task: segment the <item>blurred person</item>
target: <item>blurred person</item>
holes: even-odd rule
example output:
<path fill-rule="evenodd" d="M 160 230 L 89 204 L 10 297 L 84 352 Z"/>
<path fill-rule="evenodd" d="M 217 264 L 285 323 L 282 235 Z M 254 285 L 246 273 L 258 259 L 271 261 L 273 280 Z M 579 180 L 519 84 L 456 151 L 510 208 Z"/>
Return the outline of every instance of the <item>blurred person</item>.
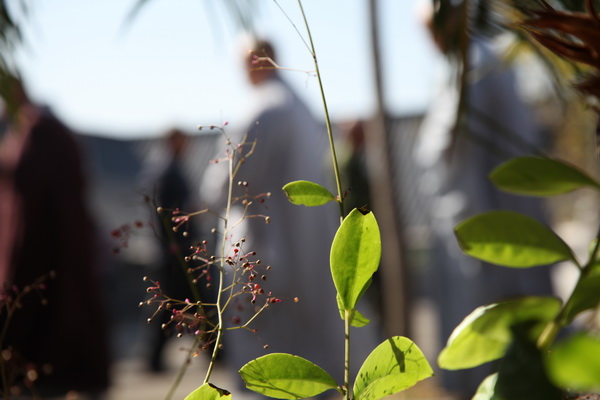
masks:
<path fill-rule="evenodd" d="M 492 169 L 510 158 L 536 150 L 543 150 L 544 140 L 531 112 L 518 93 L 515 71 L 501 60 L 487 38 L 477 30 L 469 39 L 468 77 L 463 122 L 454 131 L 459 101 L 459 90 L 456 80 L 447 77 L 426 115 L 421 127 L 415 155 L 417 164 L 423 171 L 421 186 L 429 207 L 430 227 L 433 234 L 431 282 L 441 322 L 441 344 L 445 343 L 456 326 L 470 313 L 479 306 L 523 295 L 553 295 L 549 266 L 520 270 L 488 264 L 466 255 L 460 249 L 453 231 L 456 225 L 468 217 L 487 211 L 501 209 L 523 213 L 541 221 L 547 220 L 542 200 L 505 193 L 496 188 L 487 177 Z M 479 384 L 491 371 L 491 364 L 473 369 L 458 371 L 442 371 L 443 386 L 465 399 L 471 398 Z M 442 29 L 433 23 L 434 13 L 432 8 L 424 15 L 425 21 L 439 50 L 446 55 L 450 50 L 450 39 L 458 37 L 460 8 L 448 3 Z"/>
<path fill-rule="evenodd" d="M 184 172 L 183 161 L 188 144 L 189 138 L 186 133 L 178 129 L 171 129 L 165 135 L 163 139 L 167 157 L 165 162 L 161 165 L 145 179 L 150 181 L 148 190 L 152 190 L 154 194 L 154 202 L 164 210 L 157 215 L 157 232 L 159 236 L 161 259 L 158 276 L 153 278 L 160 282 L 162 288 L 169 297 L 180 300 L 196 298 L 191 288 L 184 258 L 189 252 L 192 240 L 196 238 L 196 231 L 192 223 L 186 224 L 176 231 L 172 229 L 173 225 L 171 218 L 180 211 L 188 211 L 191 204 L 191 192 L 188 179 Z M 165 370 L 164 359 L 164 349 L 168 339 L 173 334 L 171 325 L 166 329 L 162 329 L 161 325 L 168 323 L 171 315 L 163 311 L 152 323 L 151 349 L 149 355 L 149 369 L 154 372 L 161 372 Z M 204 301 L 208 300 L 209 293 L 202 293 L 201 296 Z"/>
<path fill-rule="evenodd" d="M 11 108 L 6 107 L 2 118 L 7 129 L 0 141 L 0 253 L 0 287 L 6 297 L 13 298 L 25 290 L 22 303 L 9 321 L 5 309 L 0 313 L 1 325 L 8 324 L 2 347 L 2 353 L 9 373 L 19 374 L 14 390 L 26 396 L 28 390 L 41 396 L 63 396 L 67 393 L 84 392 L 94 399 L 101 395 L 109 385 L 107 332 L 96 263 L 94 225 L 85 204 L 86 182 L 78 146 L 72 132 L 47 110 L 31 103 L 21 82 L 15 78 L 11 78 Z M 20 371 L 19 359 L 26 364 L 26 370 Z M 18 387 L 19 381 L 29 388 Z"/>
<path fill-rule="evenodd" d="M 268 215 L 271 223 L 266 224 L 263 219 L 249 218 L 235 233 L 235 237 L 245 237 L 244 251 L 255 251 L 261 262 L 271 266 L 262 285 L 275 296 L 284 299 L 282 303 L 274 304 L 254 321 L 249 327 L 257 329 L 256 333 L 240 330 L 228 331 L 224 338 L 224 359 L 235 371 L 251 360 L 268 353 L 283 352 L 304 357 L 325 369 L 341 382 L 343 367 L 343 322 L 336 304 L 336 292 L 330 275 L 329 251 L 339 219 L 339 212 L 335 204 L 309 208 L 291 204 L 282 189 L 285 184 L 297 180 L 307 180 L 327 186 L 334 178 L 328 179 L 326 154 L 328 149 L 327 135 L 324 127 L 317 121 L 308 108 L 274 67 L 275 51 L 269 42 L 259 41 L 253 44 L 252 51 L 245 55 L 245 65 L 249 80 L 253 86 L 253 94 L 248 103 L 248 114 L 240 125 L 245 128 L 233 134 L 232 143 L 237 144 L 246 133 L 248 142 L 256 141 L 254 152 L 241 167 L 237 181 L 247 182 L 249 195 L 270 192 L 271 196 L 263 204 L 257 201 L 249 213 Z M 353 331 L 353 369 L 359 366 L 376 344 L 375 322 L 372 326 Z M 225 166 L 216 165 L 209 168 L 203 182 L 201 195 L 208 201 L 211 194 L 222 193 L 227 176 L 216 177 L 226 171 Z M 244 321 L 255 311 L 249 297 L 241 296 L 242 300 L 238 305 Z M 214 196 L 210 203 L 214 209 L 223 209 L 223 196 Z M 299 302 L 291 301 L 296 296 Z"/>

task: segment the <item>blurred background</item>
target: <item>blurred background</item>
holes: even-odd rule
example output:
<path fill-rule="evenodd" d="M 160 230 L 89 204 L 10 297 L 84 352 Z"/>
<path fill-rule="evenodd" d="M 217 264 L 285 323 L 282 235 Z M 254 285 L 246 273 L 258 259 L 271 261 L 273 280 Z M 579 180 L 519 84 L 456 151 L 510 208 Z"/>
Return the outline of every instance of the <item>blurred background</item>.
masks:
<path fill-rule="evenodd" d="M 244 29 L 251 26 L 259 36 L 270 39 L 278 52 L 278 66 L 293 69 L 282 74 L 323 124 L 324 118 L 312 57 L 304 42 L 307 38 L 297 3 L 290 0 L 229 2 L 178 0 L 84 2 L 72 0 L 42 2 L 7 0 L 6 9 L 23 36 L 10 53 L 33 103 L 49 107 L 57 118 L 74 131 L 81 147 L 88 184 L 87 200 L 97 227 L 102 264 L 101 287 L 109 321 L 114 383 L 108 394 L 111 400 L 146 398 L 168 389 L 179 358 L 178 343 L 170 343 L 168 373 L 158 377 L 146 371 L 144 355 L 148 347 L 147 314 L 136 306 L 145 298 L 144 276 L 152 276 L 161 262 L 156 235 L 152 227 L 155 206 L 144 189 L 144 178 L 167 158 L 162 136 L 175 127 L 191 136 L 182 164 L 195 202 L 200 203 L 199 183 L 215 152 L 219 138 L 211 129 L 197 130 L 197 126 L 222 125 L 226 120 L 231 131 L 237 129 L 251 88 L 244 77 Z M 380 152 L 382 165 L 370 165 L 370 194 L 378 193 L 373 205 L 389 241 L 384 250 L 380 310 L 385 334 L 403 334 L 412 337 L 432 361 L 439 351 L 437 310 L 433 299 L 430 272 L 431 231 L 420 188 L 422 176 L 414 161 L 421 122 L 452 66 L 436 48 L 424 23 L 430 0 L 307 0 L 303 2 L 314 40 L 331 117 L 343 157 L 350 157 L 352 145 L 349 134 L 359 121 L 369 124 L 365 132 L 383 132 L 370 151 Z M 549 151 L 595 173 L 590 131 L 595 123 L 588 110 L 582 108 L 575 97 L 561 98 L 556 95 L 553 77 L 532 51 L 522 51 L 513 59 L 520 92 L 545 135 Z M 588 224 L 596 219 L 594 194 L 562 197 L 550 204 L 552 223 L 571 245 L 582 247 L 594 236 Z M 573 278 L 557 269 L 553 276 L 560 295 L 568 292 Z M 451 398 L 434 384 L 412 395 L 418 398 Z M 506 53 L 515 41 L 512 35 L 495 35 L 493 44 Z M 196 386 L 193 376 L 181 393 Z M 583 224 L 576 222 L 581 215 L 591 215 Z"/>

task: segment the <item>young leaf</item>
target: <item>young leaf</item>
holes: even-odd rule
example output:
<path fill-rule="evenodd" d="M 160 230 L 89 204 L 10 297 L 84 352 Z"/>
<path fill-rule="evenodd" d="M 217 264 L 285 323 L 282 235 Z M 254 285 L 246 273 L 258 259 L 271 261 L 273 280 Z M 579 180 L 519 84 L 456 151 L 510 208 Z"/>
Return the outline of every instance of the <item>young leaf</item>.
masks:
<path fill-rule="evenodd" d="M 344 310 L 353 310 L 371 280 L 373 273 L 378 269 L 381 253 L 381 243 L 379 227 L 372 212 L 364 213 L 355 208 L 344 220 L 337 232 L 333 241 L 330 256 L 331 273 Z"/>
<path fill-rule="evenodd" d="M 206 383 L 201 386 L 188 395 L 184 400 L 231 400 L 232 396 L 231 393 L 223 389 L 221 389 L 209 383 Z"/>
<path fill-rule="evenodd" d="M 441 368 L 452 370 L 471 368 L 502 357 L 511 341 L 511 334 L 510 327 L 517 323 L 528 321 L 535 321 L 546 322 L 552 320 L 559 312 L 561 305 L 560 300 L 552 297 L 526 297 L 521 299 L 488 305 L 477 308 L 458 325 L 451 335 L 446 346 L 441 352 L 438 358 L 438 363 Z M 539 331 L 543 328 L 544 324 L 540 324 Z"/>
<path fill-rule="evenodd" d="M 359 328 L 368 325 L 370 322 L 370 320 L 361 314 L 357 309 L 352 312 L 351 322 L 350 320 L 351 326 Z M 345 312 L 339 294 L 337 294 L 336 297 L 338 307 L 340 314 L 341 319 L 344 320 L 345 318 Z"/>
<path fill-rule="evenodd" d="M 552 347 L 546 358 L 546 366 L 549 376 L 558 386 L 572 390 L 597 393 L 600 392 L 600 338 L 586 333 L 579 333 L 568 338 Z"/>
<path fill-rule="evenodd" d="M 291 203 L 298 205 L 304 205 L 309 207 L 314 206 L 319 206 L 327 203 L 331 201 L 336 201 L 336 198 L 325 188 L 318 184 L 307 181 L 296 181 L 286 184 L 283 189 Z"/>
<path fill-rule="evenodd" d="M 414 385 L 418 382 L 433 375 L 433 371 L 422 352 L 410 339 L 398 335 L 385 341 L 375 348 L 362 365 L 355 382 L 353 390 L 355 400 L 377 400 L 404 390 Z"/>
<path fill-rule="evenodd" d="M 600 184 L 584 172 L 575 167 L 560 161 L 541 157 L 527 156 L 512 159 L 493 170 L 490 175 L 490 179 L 496 186 L 505 191 L 518 194 L 536 196 L 551 196 L 566 193 L 585 186 L 600 189 Z"/>
<path fill-rule="evenodd" d="M 301 357 L 280 353 L 274 353 L 256 359 L 243 366 L 239 372 L 248 389 L 267 396 L 280 399 L 300 399 L 315 396 L 329 389 L 334 389 L 338 387 L 334 379 L 320 367 Z"/>
<path fill-rule="evenodd" d="M 499 400 L 495 396 L 495 386 L 498 378 L 498 374 L 494 373 L 486 377 L 480 384 L 472 400 Z"/>
<path fill-rule="evenodd" d="M 455 232 L 460 246 L 465 253 L 481 260 L 504 266 L 521 268 L 544 265 L 565 260 L 575 260 L 573 253 L 566 243 L 557 235 L 545 225 L 527 216 L 510 211 L 492 211 L 471 217 L 456 226 Z"/>

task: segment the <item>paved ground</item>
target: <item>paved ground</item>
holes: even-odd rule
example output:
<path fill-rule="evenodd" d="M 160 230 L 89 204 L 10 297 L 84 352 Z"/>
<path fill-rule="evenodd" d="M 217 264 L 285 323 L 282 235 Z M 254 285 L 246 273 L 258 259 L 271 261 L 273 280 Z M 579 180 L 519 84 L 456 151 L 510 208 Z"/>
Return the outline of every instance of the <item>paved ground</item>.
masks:
<path fill-rule="evenodd" d="M 132 355 L 116 363 L 113 369 L 113 375 L 114 383 L 107 395 L 107 400 L 158 400 L 165 399 L 185 357 L 183 349 L 190 343 L 183 338 L 169 341 L 166 354 L 168 354 L 166 372 L 159 374 L 148 372 L 147 367 L 140 357 L 134 354 L 141 354 L 141 351 L 132 351 Z M 435 327 L 435 315 L 429 303 L 425 302 L 417 305 L 418 310 L 414 314 L 417 318 L 414 322 L 420 331 L 416 333 L 419 339 L 418 344 L 433 365 L 437 351 L 434 337 Z M 174 400 L 181 400 L 202 383 L 206 370 L 207 362 L 204 357 L 197 357 L 193 362 L 173 397 Z M 446 395 L 438 388 L 434 377 L 420 383 L 414 388 L 390 398 L 391 399 L 438 400 L 453 400 L 451 396 Z M 228 371 L 218 365 L 211 379 L 211 383 L 233 392 L 233 400 L 255 400 L 261 398 L 252 392 L 237 388 L 234 379 L 239 378 L 232 371 Z M 341 399 L 335 392 L 331 391 L 332 399 Z"/>

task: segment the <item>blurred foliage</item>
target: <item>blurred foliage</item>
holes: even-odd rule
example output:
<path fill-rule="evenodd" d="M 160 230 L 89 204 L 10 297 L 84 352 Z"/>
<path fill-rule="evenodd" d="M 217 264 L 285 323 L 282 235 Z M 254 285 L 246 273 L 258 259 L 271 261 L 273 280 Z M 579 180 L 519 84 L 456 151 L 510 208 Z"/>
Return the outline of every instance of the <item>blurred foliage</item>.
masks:
<path fill-rule="evenodd" d="M 243 31 L 252 33 L 255 32 L 254 24 L 257 7 L 257 2 L 252 0 L 221 0 L 215 1 L 205 0 L 204 3 L 207 9 L 207 12 L 212 15 L 216 15 L 216 9 L 213 8 L 215 3 L 224 8 L 224 10 L 236 27 Z M 136 0 L 131 10 L 128 15 L 126 22 L 131 23 L 138 15 L 144 7 L 154 0 Z M 215 19 L 211 18 L 211 22 L 215 21 Z"/>
<path fill-rule="evenodd" d="M 14 109 L 14 104 L 12 100 L 14 96 L 14 86 L 13 82 L 18 75 L 18 70 L 13 57 L 17 46 L 22 43 L 22 33 L 19 25 L 10 11 L 8 5 L 9 0 L 0 0 L 0 99 L 3 100 L 9 112 Z M 20 11 L 25 15 L 27 14 L 27 9 L 26 5 L 23 1 L 17 2 L 13 1 L 10 3 L 14 6 L 20 7 Z"/>

